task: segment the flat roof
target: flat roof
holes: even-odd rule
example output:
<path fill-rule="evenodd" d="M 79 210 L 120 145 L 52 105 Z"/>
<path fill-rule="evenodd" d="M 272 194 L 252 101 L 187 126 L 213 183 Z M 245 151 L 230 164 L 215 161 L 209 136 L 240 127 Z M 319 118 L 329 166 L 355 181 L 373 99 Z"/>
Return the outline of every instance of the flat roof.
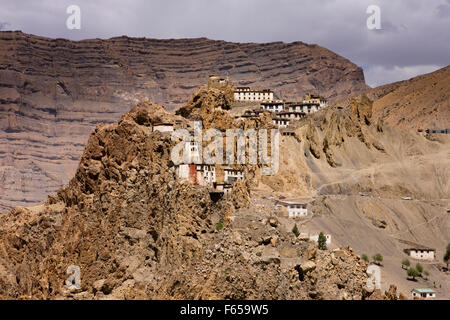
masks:
<path fill-rule="evenodd" d="M 165 122 L 161 122 L 159 123 L 154 123 L 153 126 L 171 126 L 175 125 L 173 123 Z"/>
<path fill-rule="evenodd" d="M 286 200 L 277 200 L 277 204 L 278 203 L 289 205 L 307 205 L 308 203 L 309 202 L 302 201 Z"/>
<path fill-rule="evenodd" d="M 286 103 L 282 100 L 274 100 L 270 101 L 262 101 L 261 104 L 269 105 L 274 104 L 282 104 Z"/>
<path fill-rule="evenodd" d="M 434 293 L 436 292 L 432 289 L 428 288 L 415 288 L 411 291 L 415 291 L 421 293 Z"/>
<path fill-rule="evenodd" d="M 279 114 L 298 114 L 305 115 L 305 113 L 300 111 L 283 111 L 278 113 Z"/>
<path fill-rule="evenodd" d="M 250 87 L 237 87 L 235 91 L 243 90 L 247 90 L 247 92 L 274 92 L 270 89 L 264 89 L 260 90 L 254 89 L 250 89 Z"/>
<path fill-rule="evenodd" d="M 436 251 L 436 250 L 432 248 L 422 247 L 417 247 L 415 248 L 406 248 L 405 251 L 415 250 L 415 251 L 419 250 L 430 251 Z"/>

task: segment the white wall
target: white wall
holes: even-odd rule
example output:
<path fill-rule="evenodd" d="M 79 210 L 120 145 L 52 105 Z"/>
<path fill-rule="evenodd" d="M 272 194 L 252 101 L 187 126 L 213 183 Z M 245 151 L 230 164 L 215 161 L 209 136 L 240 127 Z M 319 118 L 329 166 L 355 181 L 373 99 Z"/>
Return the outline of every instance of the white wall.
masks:
<path fill-rule="evenodd" d="M 423 294 L 425 295 L 424 297 L 421 293 L 414 291 L 412 291 L 412 297 L 418 297 L 427 299 L 430 298 L 435 298 L 435 293 L 427 293 Z"/>
<path fill-rule="evenodd" d="M 181 164 L 176 167 L 176 171 L 177 177 L 181 179 L 186 178 L 186 179 L 189 178 L 189 165 L 187 164 Z"/>
<path fill-rule="evenodd" d="M 229 182 L 229 178 L 235 178 L 244 180 L 244 173 L 241 171 L 230 171 L 225 169 L 224 172 L 224 180 L 225 182 Z"/>
<path fill-rule="evenodd" d="M 418 259 L 421 260 L 434 260 L 434 251 L 418 250 L 411 250 L 409 254 L 412 258 Z"/>
<path fill-rule="evenodd" d="M 237 101 L 265 101 L 263 100 L 269 101 L 273 100 L 273 92 L 253 91 L 235 91 L 234 94 L 234 99 Z"/>
<path fill-rule="evenodd" d="M 288 207 L 289 217 L 307 216 L 307 211 L 306 206 L 302 207 L 302 205 L 289 205 Z"/>
<path fill-rule="evenodd" d="M 173 132 L 173 126 L 171 126 L 157 125 L 153 127 L 153 131 L 168 132 Z"/>

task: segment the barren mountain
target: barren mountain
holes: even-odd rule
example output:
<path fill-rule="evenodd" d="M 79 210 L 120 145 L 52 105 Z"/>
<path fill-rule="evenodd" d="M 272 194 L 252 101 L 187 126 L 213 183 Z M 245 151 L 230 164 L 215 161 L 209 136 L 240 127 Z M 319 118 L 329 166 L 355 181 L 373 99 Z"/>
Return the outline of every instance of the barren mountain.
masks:
<path fill-rule="evenodd" d="M 374 101 L 373 110 L 375 119 L 380 119 L 394 127 L 400 128 L 404 130 L 430 129 L 441 129 L 450 128 L 450 65 L 434 72 L 415 77 L 408 80 L 392 83 L 368 90 L 366 94 L 370 99 Z"/>
<path fill-rule="evenodd" d="M 75 170 L 89 134 L 98 122 L 111 123 L 116 121 L 135 104 L 147 99 L 163 105 L 169 110 L 179 107 L 210 74 L 218 74 L 227 77 L 237 85 L 246 85 L 258 88 L 272 88 L 280 98 L 296 99 L 306 92 L 319 93 L 331 99 L 340 98 L 366 90 L 362 69 L 349 61 L 317 45 L 309 45 L 301 42 L 287 43 L 278 42 L 261 44 L 215 41 L 204 38 L 171 40 L 120 37 L 103 40 L 97 39 L 78 41 L 45 38 L 17 32 L 0 32 L 0 209 L 36 203 L 68 182 Z"/>

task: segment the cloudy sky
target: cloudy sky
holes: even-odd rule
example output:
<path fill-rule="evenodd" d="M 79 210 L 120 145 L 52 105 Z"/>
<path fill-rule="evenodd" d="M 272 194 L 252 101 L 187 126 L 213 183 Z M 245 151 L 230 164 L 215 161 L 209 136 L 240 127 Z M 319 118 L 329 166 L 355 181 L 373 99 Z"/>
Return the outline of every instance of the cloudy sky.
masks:
<path fill-rule="evenodd" d="M 27 33 L 51 37 L 67 38 L 75 40 L 91 38 L 106 38 L 122 35 L 157 38 L 178 38 L 207 37 L 211 39 L 244 42 L 300 41 L 319 44 L 349 59 L 363 68 L 367 84 L 374 86 L 409 78 L 441 68 L 450 64 L 450 0 L 239 0 L 74 0 L 0 0 L 0 30 L 21 30 Z M 66 26 L 67 15 L 66 10 L 69 5 L 78 5 L 81 10 L 81 30 L 69 30 Z M 377 5 L 380 9 L 381 29 L 368 30 L 367 20 L 372 13 L 365 13 L 369 5 Z"/>

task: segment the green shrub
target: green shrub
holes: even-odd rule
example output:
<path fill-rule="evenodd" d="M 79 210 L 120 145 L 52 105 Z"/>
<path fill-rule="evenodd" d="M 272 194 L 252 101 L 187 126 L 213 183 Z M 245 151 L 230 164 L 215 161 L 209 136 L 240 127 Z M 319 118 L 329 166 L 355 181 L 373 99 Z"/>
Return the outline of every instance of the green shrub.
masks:
<path fill-rule="evenodd" d="M 411 267 L 409 269 L 408 267 L 407 273 L 408 277 L 413 277 L 411 278 L 415 279 L 415 277 L 419 276 L 419 273 L 415 268 Z"/>
<path fill-rule="evenodd" d="M 447 265 L 447 269 L 448 269 L 450 261 L 450 243 L 449 243 L 446 248 L 446 253 L 444 255 L 443 259 L 444 263 L 448 264 Z"/>
<path fill-rule="evenodd" d="M 375 263 L 379 265 L 380 265 L 383 260 L 383 258 L 381 254 L 380 253 L 376 253 L 372 258 Z"/>
<path fill-rule="evenodd" d="M 417 267 L 415 267 L 419 274 L 421 274 L 423 271 L 423 266 L 419 263 L 417 263 L 416 266 Z"/>
<path fill-rule="evenodd" d="M 325 236 L 321 231 L 318 237 L 318 248 L 321 250 L 325 250 L 327 249 L 326 242 L 326 238 Z"/>
<path fill-rule="evenodd" d="M 410 262 L 409 260 L 405 258 L 406 259 L 403 259 L 402 263 L 402 267 L 406 267 L 406 268 L 410 267 Z"/>
<path fill-rule="evenodd" d="M 364 261 L 369 262 L 368 256 L 366 254 L 362 254 L 361 257 Z"/>
<path fill-rule="evenodd" d="M 292 231 L 297 238 L 300 234 L 299 230 L 298 229 L 297 224 L 295 224 L 292 230 Z"/>
<path fill-rule="evenodd" d="M 216 225 L 216 230 L 219 231 L 223 229 L 223 225 L 222 221 L 219 221 Z"/>

